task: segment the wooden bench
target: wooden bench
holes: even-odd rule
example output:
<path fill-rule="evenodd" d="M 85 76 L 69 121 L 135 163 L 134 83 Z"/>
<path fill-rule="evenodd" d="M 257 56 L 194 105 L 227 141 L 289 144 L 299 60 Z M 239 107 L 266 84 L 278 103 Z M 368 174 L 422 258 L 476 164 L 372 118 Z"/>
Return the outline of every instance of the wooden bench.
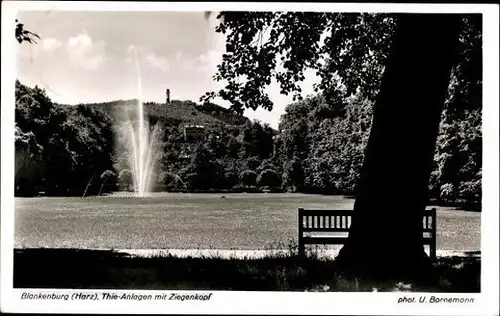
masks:
<path fill-rule="evenodd" d="M 299 255 L 305 255 L 305 244 L 313 244 L 344 245 L 348 236 L 307 236 L 308 233 L 326 232 L 335 233 L 348 233 L 350 228 L 353 210 L 307 210 L 299 207 L 298 216 L 298 233 Z M 423 225 L 422 229 L 424 245 L 428 245 L 431 259 L 436 261 L 436 209 L 434 208 L 429 210 L 425 210 L 423 217 Z"/>

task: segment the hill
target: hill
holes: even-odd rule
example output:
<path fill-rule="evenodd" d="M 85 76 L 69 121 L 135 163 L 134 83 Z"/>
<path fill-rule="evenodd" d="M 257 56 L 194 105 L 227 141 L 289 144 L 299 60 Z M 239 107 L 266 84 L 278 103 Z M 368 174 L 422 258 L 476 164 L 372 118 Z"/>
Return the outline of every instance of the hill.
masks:
<path fill-rule="evenodd" d="M 250 120 L 247 117 L 239 115 L 228 109 L 212 103 L 201 105 L 191 101 L 172 100 L 169 104 L 162 103 L 148 102 L 144 102 L 144 111 L 151 119 L 165 122 L 169 122 L 175 125 L 182 124 L 203 125 L 207 126 L 218 125 L 233 125 L 233 126 L 245 124 Z M 90 103 L 78 104 L 81 106 L 98 108 L 108 113 L 111 117 L 115 117 L 126 110 L 133 112 L 138 101 L 135 98 L 130 100 L 119 100 L 107 102 L 95 103 Z"/>

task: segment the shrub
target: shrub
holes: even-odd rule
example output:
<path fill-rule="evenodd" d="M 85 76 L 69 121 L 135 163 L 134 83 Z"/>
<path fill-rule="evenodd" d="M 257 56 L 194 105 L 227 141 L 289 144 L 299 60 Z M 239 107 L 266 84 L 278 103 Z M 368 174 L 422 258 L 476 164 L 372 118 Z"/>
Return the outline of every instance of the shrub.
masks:
<path fill-rule="evenodd" d="M 264 187 L 262 186 L 273 187 L 279 187 L 281 184 L 281 178 L 279 174 L 274 170 L 270 169 L 266 169 L 260 173 L 257 179 L 257 182 L 259 186 Z"/>
<path fill-rule="evenodd" d="M 125 169 L 119 172 L 118 180 L 120 187 L 121 187 L 128 190 L 130 189 L 130 185 L 132 185 L 132 174 L 129 169 Z"/>
<path fill-rule="evenodd" d="M 231 189 L 232 188 L 238 184 L 238 175 L 232 171 L 228 170 L 225 170 L 223 182 L 223 188 L 227 189 Z"/>
<path fill-rule="evenodd" d="M 260 166 L 261 162 L 257 157 L 251 157 L 246 160 L 247 168 L 251 170 L 255 170 Z"/>
<path fill-rule="evenodd" d="M 444 200 L 453 200 L 455 195 L 455 190 L 454 186 L 451 183 L 447 183 L 441 186 L 440 194 L 440 197 Z"/>
<path fill-rule="evenodd" d="M 257 175 L 254 171 L 250 170 L 246 170 L 240 175 L 240 179 L 241 183 L 245 186 L 255 186 L 257 181 Z"/>

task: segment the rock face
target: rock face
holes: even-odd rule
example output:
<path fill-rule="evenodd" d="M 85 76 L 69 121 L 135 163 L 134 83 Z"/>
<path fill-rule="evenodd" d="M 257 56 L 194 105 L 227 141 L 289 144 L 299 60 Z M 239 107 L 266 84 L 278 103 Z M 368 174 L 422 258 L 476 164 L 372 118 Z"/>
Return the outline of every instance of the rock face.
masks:
<path fill-rule="evenodd" d="M 170 103 L 170 89 L 166 89 L 166 103 Z"/>

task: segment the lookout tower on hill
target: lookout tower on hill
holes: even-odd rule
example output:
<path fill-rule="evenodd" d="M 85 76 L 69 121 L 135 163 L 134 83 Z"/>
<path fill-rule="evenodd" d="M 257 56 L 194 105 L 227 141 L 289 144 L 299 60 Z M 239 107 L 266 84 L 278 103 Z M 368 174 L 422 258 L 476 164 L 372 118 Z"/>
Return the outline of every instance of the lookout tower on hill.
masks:
<path fill-rule="evenodd" d="M 167 104 L 170 103 L 170 89 L 166 89 L 166 102 Z"/>

